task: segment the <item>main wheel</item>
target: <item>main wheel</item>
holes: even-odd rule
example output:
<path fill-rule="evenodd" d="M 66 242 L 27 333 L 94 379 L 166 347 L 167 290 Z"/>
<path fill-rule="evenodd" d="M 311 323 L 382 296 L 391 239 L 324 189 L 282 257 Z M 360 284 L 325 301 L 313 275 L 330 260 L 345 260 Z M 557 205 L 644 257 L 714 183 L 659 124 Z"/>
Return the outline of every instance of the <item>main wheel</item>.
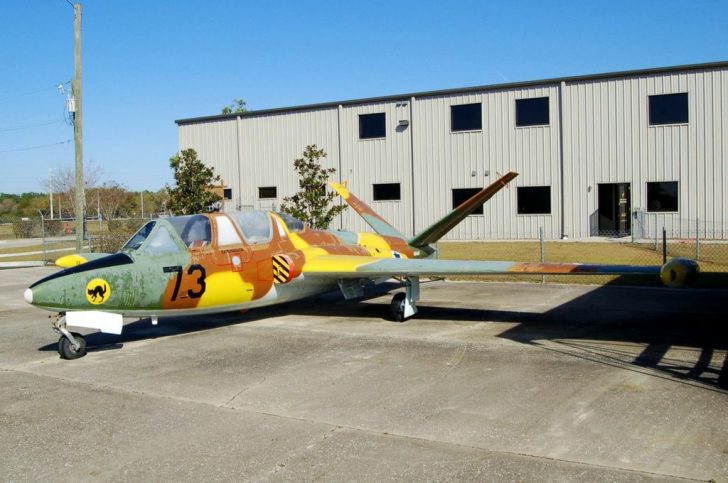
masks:
<path fill-rule="evenodd" d="M 400 322 L 404 321 L 405 319 L 404 315 L 406 294 L 401 292 L 395 294 L 391 302 L 390 307 L 392 319 L 395 321 Z"/>
<path fill-rule="evenodd" d="M 61 336 L 58 347 L 58 351 L 62 359 L 71 360 L 85 356 L 87 352 L 86 349 L 86 342 L 84 337 L 78 333 L 71 333 L 81 347 L 75 350 L 69 339 L 64 336 Z"/>

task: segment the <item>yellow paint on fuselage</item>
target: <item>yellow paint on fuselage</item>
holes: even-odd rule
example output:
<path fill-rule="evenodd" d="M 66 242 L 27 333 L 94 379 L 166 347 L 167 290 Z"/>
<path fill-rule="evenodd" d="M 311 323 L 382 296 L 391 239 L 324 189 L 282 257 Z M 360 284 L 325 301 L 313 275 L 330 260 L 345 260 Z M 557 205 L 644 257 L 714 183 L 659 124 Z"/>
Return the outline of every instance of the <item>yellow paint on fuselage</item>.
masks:
<path fill-rule="evenodd" d="M 392 258 L 393 256 L 390 245 L 381 236 L 371 233 L 361 232 L 356 234 L 358 235 L 357 244 L 368 250 L 371 256 L 386 258 Z"/>
<path fill-rule="evenodd" d="M 242 303 L 249 302 L 253 299 L 254 291 L 254 287 L 252 283 L 245 282 L 238 272 L 217 272 L 208 276 L 205 281 L 206 285 L 206 289 L 197 306 L 199 308 Z"/>
<path fill-rule="evenodd" d="M 326 273 L 349 272 L 356 272 L 359 267 L 372 263 L 372 258 L 363 256 L 348 255 L 337 255 L 333 256 L 325 255 L 310 260 L 304 265 L 303 273 Z"/>

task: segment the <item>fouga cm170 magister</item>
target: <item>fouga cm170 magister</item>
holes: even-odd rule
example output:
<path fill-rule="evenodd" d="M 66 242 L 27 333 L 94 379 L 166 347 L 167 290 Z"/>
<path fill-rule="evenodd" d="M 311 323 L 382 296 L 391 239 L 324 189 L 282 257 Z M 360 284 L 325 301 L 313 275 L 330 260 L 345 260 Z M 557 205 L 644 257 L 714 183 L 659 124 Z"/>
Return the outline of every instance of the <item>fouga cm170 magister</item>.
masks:
<path fill-rule="evenodd" d="M 518 175 L 512 171 L 474 195 L 431 226 L 412 238 L 406 237 L 340 184 L 330 184 L 376 233 L 317 230 L 286 214 L 275 212 L 240 212 L 200 214 L 162 218 L 149 221 L 115 254 L 80 254 L 64 257 L 56 263 L 65 268 L 34 283 L 24 292 L 25 301 L 37 307 L 55 312 L 52 325 L 60 335 L 58 350 L 62 358 L 73 359 L 86 355 L 85 338 L 68 327 L 92 328 L 106 333 L 121 334 L 124 317 L 149 317 L 154 325 L 160 316 L 203 314 L 249 309 L 291 301 L 337 290 L 347 299 L 362 297 L 366 285 L 394 278 L 406 289 L 394 295 L 390 305 L 391 317 L 398 322 L 415 316 L 420 295 L 420 277 L 437 276 L 496 274 L 658 274 L 668 286 L 692 282 L 698 274 L 698 264 L 691 260 L 674 258 L 663 266 L 610 265 L 433 259 L 432 245 Z"/>

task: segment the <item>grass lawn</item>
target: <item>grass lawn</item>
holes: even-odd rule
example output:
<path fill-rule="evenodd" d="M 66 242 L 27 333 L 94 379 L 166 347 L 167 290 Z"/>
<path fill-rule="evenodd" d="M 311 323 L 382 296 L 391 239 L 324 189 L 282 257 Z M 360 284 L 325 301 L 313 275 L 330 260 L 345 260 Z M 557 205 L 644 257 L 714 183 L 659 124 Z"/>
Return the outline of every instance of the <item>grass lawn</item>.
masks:
<path fill-rule="evenodd" d="M 14 239 L 15 237 L 12 224 L 0 224 L 0 239 Z"/>
<path fill-rule="evenodd" d="M 43 250 L 43 246 L 41 243 L 19 247 L 0 248 L 0 255 L 6 254 L 34 252 Z M 46 243 L 45 250 L 68 249 L 75 249 L 75 241 L 60 241 L 58 242 L 50 242 Z"/>
<path fill-rule="evenodd" d="M 545 262 L 572 262 L 610 264 L 662 265 L 662 252 L 654 250 L 651 244 L 638 244 L 599 242 L 559 242 L 545 243 Z M 439 257 L 443 259 L 460 259 L 540 262 L 540 246 L 538 242 L 524 241 L 526 242 L 440 242 L 439 247 Z M 701 274 L 698 285 L 705 287 L 728 286 L 728 244 L 705 244 L 701 245 Z M 547 282 L 566 283 L 636 285 L 660 286 L 660 280 L 651 276 L 620 276 L 590 275 L 578 276 L 550 275 L 545 277 Z M 458 278 L 470 280 L 509 281 L 521 281 L 540 282 L 543 276 L 487 275 Z M 694 258 L 696 247 L 692 244 L 670 243 L 668 257 L 679 256 Z"/>

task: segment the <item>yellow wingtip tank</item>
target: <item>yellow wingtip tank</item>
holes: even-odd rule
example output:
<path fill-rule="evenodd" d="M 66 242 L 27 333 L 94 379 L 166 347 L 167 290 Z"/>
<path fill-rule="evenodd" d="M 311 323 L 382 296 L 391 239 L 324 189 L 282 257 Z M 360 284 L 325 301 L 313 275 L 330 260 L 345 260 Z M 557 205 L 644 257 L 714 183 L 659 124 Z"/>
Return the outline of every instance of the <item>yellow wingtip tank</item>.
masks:
<path fill-rule="evenodd" d="M 68 268 L 76 266 L 87 262 L 88 260 L 82 256 L 78 254 L 70 254 L 72 255 L 67 255 L 59 258 L 55 261 L 55 265 L 61 268 Z"/>

